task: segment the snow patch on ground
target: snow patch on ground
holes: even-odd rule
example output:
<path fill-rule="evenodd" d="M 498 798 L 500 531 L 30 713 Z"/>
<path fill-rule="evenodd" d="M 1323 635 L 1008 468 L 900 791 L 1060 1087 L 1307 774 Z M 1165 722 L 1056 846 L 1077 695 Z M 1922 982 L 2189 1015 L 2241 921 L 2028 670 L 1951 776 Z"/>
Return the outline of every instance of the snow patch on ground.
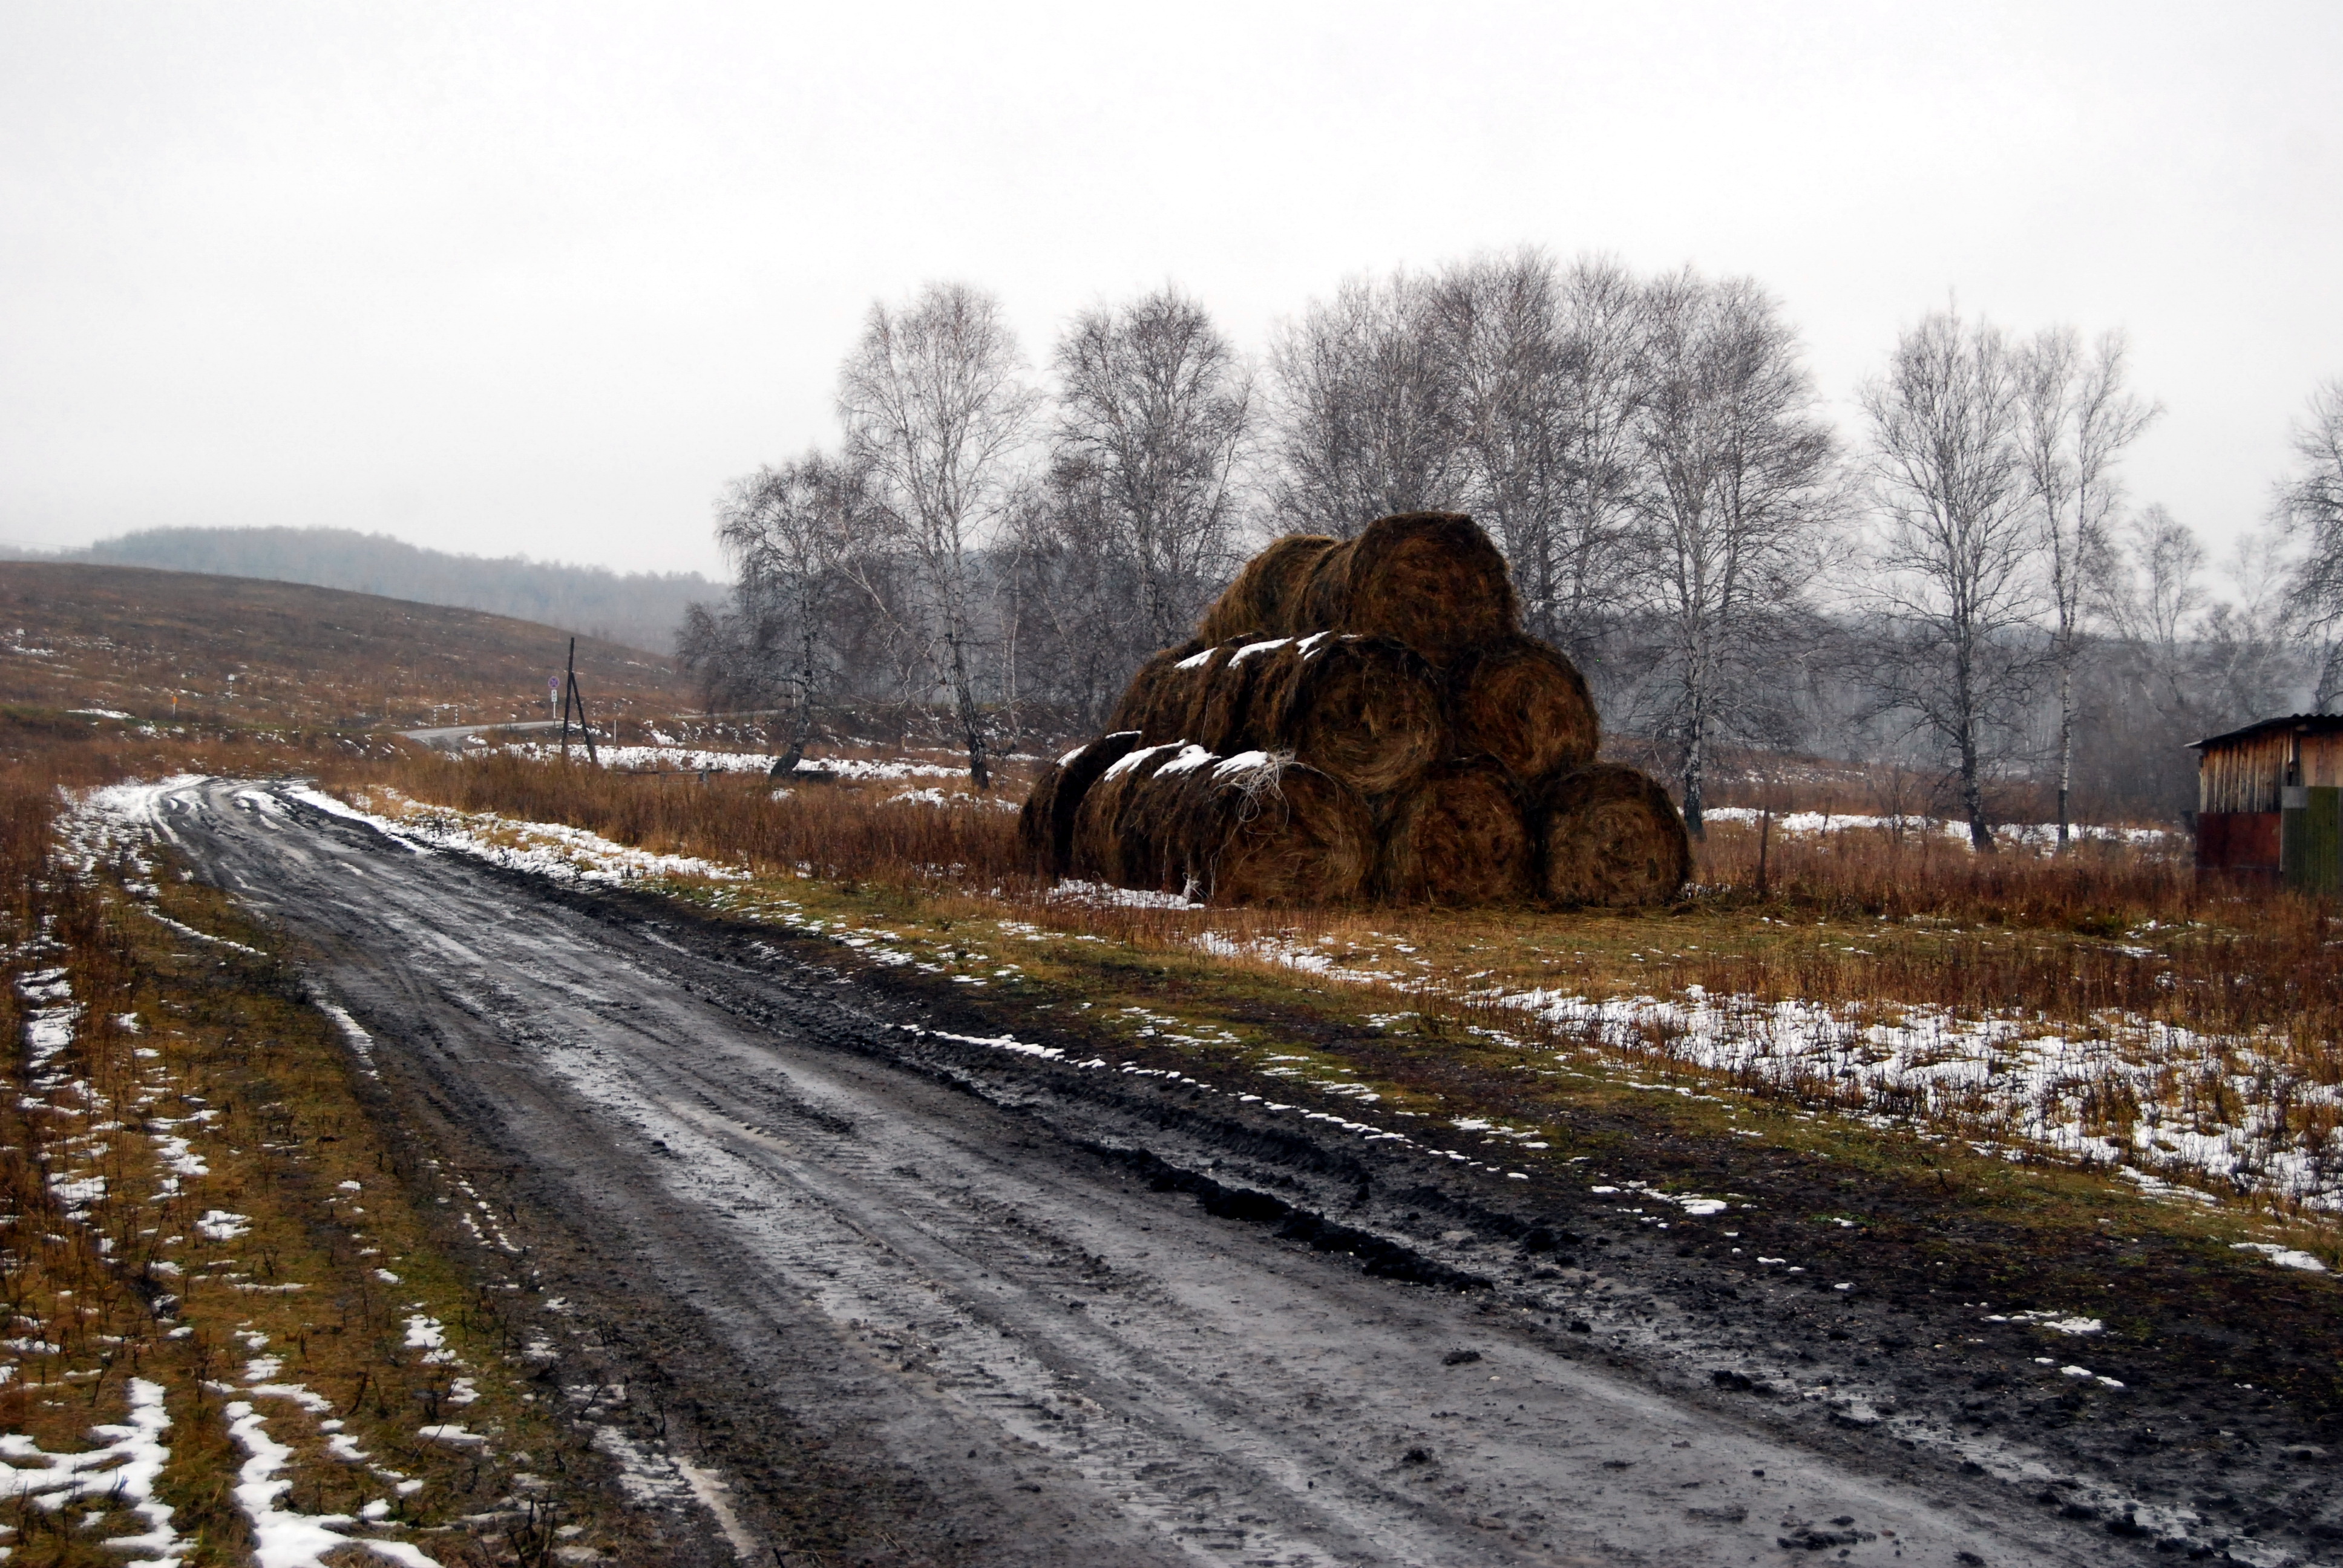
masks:
<path fill-rule="evenodd" d="M 623 845 L 585 829 L 480 812 L 468 813 L 412 801 L 382 789 L 400 813 L 396 818 L 363 809 L 305 785 L 286 786 L 284 794 L 308 806 L 369 825 L 388 837 L 418 849 L 458 853 L 498 866 L 559 880 L 592 883 L 624 883 L 679 878 L 745 880 L 746 871 L 693 857 L 657 854 Z"/>
<path fill-rule="evenodd" d="M 191 1543 L 178 1539 L 170 1523 L 174 1508 L 156 1499 L 154 1490 L 171 1452 L 160 1440 L 171 1424 L 161 1384 L 136 1377 L 130 1382 L 127 1421 L 92 1427 L 91 1433 L 102 1445 L 79 1453 L 48 1454 L 29 1436 L 15 1432 L 0 1438 L 0 1499 L 34 1499 L 50 1512 L 75 1499 L 103 1497 L 142 1516 L 149 1526 L 143 1533 L 103 1538 L 96 1543 L 126 1553 L 125 1561 L 176 1568 Z"/>
<path fill-rule="evenodd" d="M 277 1507 L 277 1502 L 295 1483 L 277 1473 L 293 1461 L 292 1449 L 270 1437 L 265 1421 L 247 1400 L 236 1400 L 224 1406 L 231 1434 L 246 1455 L 234 1493 L 254 1532 L 256 1568 L 314 1568 L 325 1553 L 355 1545 L 411 1568 L 439 1568 L 436 1561 L 410 1543 L 346 1534 L 341 1528 L 359 1523 L 349 1514 L 306 1514 Z"/>

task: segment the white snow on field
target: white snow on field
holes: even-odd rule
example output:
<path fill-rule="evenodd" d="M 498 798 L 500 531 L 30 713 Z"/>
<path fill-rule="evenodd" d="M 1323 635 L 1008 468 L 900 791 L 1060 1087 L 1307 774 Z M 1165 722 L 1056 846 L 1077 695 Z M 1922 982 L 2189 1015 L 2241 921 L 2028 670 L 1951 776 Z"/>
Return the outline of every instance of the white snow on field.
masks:
<path fill-rule="evenodd" d="M 1966 847 L 1970 843 L 1966 821 L 1913 816 L 1883 816 L 1804 811 L 1774 814 L 1772 822 L 1774 832 L 1800 837 L 1838 831 L 1871 829 L 1945 838 Z M 2175 839 L 2179 836 L 2170 829 L 2150 827 L 2074 824 L 2068 829 L 2071 839 L 2147 846 Z M 1996 841 L 2036 848 L 2056 848 L 2058 829 L 2055 823 L 1996 823 L 1992 829 Z M 1762 813 L 1755 808 L 1712 808 L 1703 812 L 1704 821 L 1758 825 Z"/>
<path fill-rule="evenodd" d="M 713 750 L 669 745 L 649 746 L 603 745 L 597 748 L 600 766 L 616 769 L 767 774 L 779 759 L 777 754 Z M 807 757 L 799 763 L 802 770 L 850 781 L 967 777 L 967 767 L 896 759 L 880 760 L 843 758 Z M 496 749 L 509 754 L 537 759 L 560 757 L 559 744 L 532 741 Z M 573 740 L 569 757 L 574 762 L 586 759 L 582 742 Z"/>
<path fill-rule="evenodd" d="M 82 1452 L 54 1454 L 43 1452 L 32 1437 L 17 1432 L 0 1437 L 0 1500 L 31 1498 L 49 1513 L 77 1498 L 106 1498 L 116 1507 L 134 1511 L 147 1520 L 148 1529 L 140 1534 L 100 1538 L 95 1543 L 126 1554 L 124 1561 L 172 1568 L 182 1560 L 177 1554 L 193 1544 L 180 1540 L 171 1527 L 172 1507 L 156 1500 L 153 1490 L 170 1455 L 160 1437 L 171 1425 L 162 1385 L 135 1377 L 129 1384 L 129 1408 L 126 1422 L 95 1426 L 90 1434 L 103 1445 Z"/>
<path fill-rule="evenodd" d="M 1559 1060 L 1581 1066 L 1584 1055 L 1700 1073 L 1711 1090 L 1776 1092 L 1885 1125 L 1907 1125 L 2007 1148 L 2027 1146 L 2117 1168 L 2152 1192 L 2177 1182 L 2289 1201 L 2343 1213 L 2343 1127 L 2309 1145 L 2298 1131 L 2306 1109 L 2343 1107 L 2343 1085 L 2316 1081 L 2290 1064 L 2285 1038 L 2219 1036 L 2110 1010 L 2077 1023 L 2001 1010 L 1976 1015 L 1885 1000 L 1843 1005 L 1715 995 L 1694 984 L 1676 994 L 1594 998 L 1558 990 L 1462 991 L 1437 975 L 1383 966 L 1316 944 L 1204 930 L 1193 940 L 1202 952 L 1274 964 L 1334 982 L 1459 997 L 1494 1013 L 1529 1013 L 1580 1046 Z"/>
<path fill-rule="evenodd" d="M 265 1422 L 248 1401 L 236 1400 L 223 1407 L 233 1437 L 246 1454 L 234 1492 L 252 1528 L 256 1568 L 314 1568 L 327 1553 L 357 1545 L 410 1568 L 439 1568 L 435 1561 L 411 1543 L 344 1534 L 340 1528 L 359 1522 L 349 1514 L 307 1514 L 277 1507 L 278 1500 L 294 1486 L 293 1479 L 277 1475 L 294 1461 L 293 1450 L 270 1437 Z"/>
<path fill-rule="evenodd" d="M 368 824 L 385 835 L 419 849 L 450 851 L 504 868 L 567 881 L 619 883 L 671 878 L 744 879 L 747 872 L 694 857 L 659 854 L 623 845 L 585 829 L 558 824 L 508 818 L 493 812 L 465 812 L 393 798 L 403 813 L 396 818 L 358 808 L 310 787 L 287 786 L 284 794 L 321 810 Z"/>
<path fill-rule="evenodd" d="M 2315 1272 L 2327 1272 L 2327 1265 L 2316 1256 L 2308 1252 L 2270 1243 L 2240 1242 L 2233 1244 L 2234 1250 L 2253 1251 L 2262 1254 L 2276 1266 Z"/>
<path fill-rule="evenodd" d="M 1045 894 L 1048 902 L 1103 907 L 1153 908 L 1174 910 L 1198 909 L 1204 906 L 1182 894 L 1121 888 L 1108 884 L 1069 879 L 1055 883 Z"/>
<path fill-rule="evenodd" d="M 1599 1000 L 1548 990 L 1488 995 L 1491 1005 L 1534 1014 L 1600 1052 L 1695 1068 L 1732 1087 L 1793 1090 L 1808 1101 L 1835 1103 L 1877 1121 L 1914 1123 L 1969 1137 L 2034 1145 L 2062 1154 L 2343 1211 L 2343 1131 L 2308 1148 L 2282 1124 L 2283 1107 L 2343 1106 L 2343 1087 L 2308 1081 L 2287 1063 L 2282 1040 L 2218 1037 L 2109 1010 L 2080 1025 L 1999 1011 L 1969 1018 L 1938 1007 L 1845 1006 L 1713 996 L 1694 985 L 1674 999 L 1641 996 Z"/>

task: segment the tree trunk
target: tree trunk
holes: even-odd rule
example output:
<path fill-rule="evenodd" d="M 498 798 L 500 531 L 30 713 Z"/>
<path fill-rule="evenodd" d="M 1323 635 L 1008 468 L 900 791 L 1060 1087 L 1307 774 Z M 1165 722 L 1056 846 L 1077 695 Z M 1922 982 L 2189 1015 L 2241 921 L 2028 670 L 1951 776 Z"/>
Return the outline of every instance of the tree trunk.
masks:
<path fill-rule="evenodd" d="M 1957 746 L 1963 808 L 1968 822 L 1973 850 L 1982 853 L 1992 852 L 1996 847 L 1983 806 L 1973 644 L 1966 636 L 1959 642 L 1956 656 Z"/>
<path fill-rule="evenodd" d="M 988 791 L 990 785 L 984 736 L 974 699 L 963 650 L 963 631 L 956 625 L 945 633 L 950 658 L 950 673 L 958 715 L 964 734 L 971 781 L 979 791 Z"/>
<path fill-rule="evenodd" d="M 2071 783 L 2073 748 L 2073 679 L 2072 658 L 2070 653 L 2061 658 L 2059 676 L 2059 770 L 2057 791 L 2057 849 L 2063 854 L 2069 849 Z"/>
<path fill-rule="evenodd" d="M 1695 703 L 1688 737 L 1683 773 L 1684 801 L 1683 813 L 1688 833 L 1694 838 L 1704 839 L 1704 716 Z"/>
<path fill-rule="evenodd" d="M 810 733 L 815 675 L 814 639 L 809 616 L 801 616 L 800 650 L 788 747 L 783 757 L 778 760 L 772 772 L 776 777 L 792 774 L 801 762 Z"/>

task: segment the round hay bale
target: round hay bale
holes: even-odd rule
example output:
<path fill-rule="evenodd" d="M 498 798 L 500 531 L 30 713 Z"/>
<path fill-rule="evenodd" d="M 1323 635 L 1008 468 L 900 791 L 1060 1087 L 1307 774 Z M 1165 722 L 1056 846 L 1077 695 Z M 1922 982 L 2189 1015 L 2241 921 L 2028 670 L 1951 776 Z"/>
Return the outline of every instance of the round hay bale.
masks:
<path fill-rule="evenodd" d="M 1254 702 L 1265 678 L 1276 668 L 1273 655 L 1291 647 L 1292 638 L 1245 639 L 1223 645 L 1211 672 L 1211 679 L 1195 709 L 1193 739 L 1223 757 L 1256 748 L 1253 731 Z"/>
<path fill-rule="evenodd" d="M 1690 845 L 1682 817 L 1662 786 L 1642 773 L 1616 765 L 1596 765 L 1559 779 L 1546 792 L 1540 829 L 1540 891 L 1558 903 L 1617 907 L 1660 902 L 1674 898 L 1690 873 Z"/>
<path fill-rule="evenodd" d="M 1316 769 L 1253 751 L 1228 758 L 1195 770 L 1186 792 L 1182 841 L 1188 879 L 1215 904 L 1321 905 L 1348 901 L 1362 894 L 1373 862 L 1373 817 L 1354 792 Z"/>
<path fill-rule="evenodd" d="M 1385 816 L 1373 884 L 1377 897 L 1389 901 L 1463 907 L 1517 901 L 1531 895 L 1535 867 L 1534 844 L 1528 819 L 1510 775 L 1500 764 L 1485 757 L 1439 764 L 1393 802 Z"/>
<path fill-rule="evenodd" d="M 1221 759 L 1191 742 L 1174 747 L 1135 770 L 1114 826 L 1119 836 L 1120 885 L 1178 892 L 1189 891 L 1192 814 L 1189 804 L 1200 782 Z"/>
<path fill-rule="evenodd" d="M 1074 875 L 1114 885 L 1152 888 L 1160 884 L 1163 871 L 1145 838 L 1131 839 L 1126 830 L 1149 777 L 1182 749 L 1176 743 L 1136 746 L 1106 766 L 1075 808 L 1070 840 L 1070 862 Z"/>
<path fill-rule="evenodd" d="M 1108 720 L 1109 730 L 1133 730 L 1141 733 L 1144 744 L 1151 745 L 1182 738 L 1177 729 L 1194 693 L 1197 666 L 1190 663 L 1205 647 L 1194 641 L 1152 654 L 1138 669 Z"/>
<path fill-rule="evenodd" d="M 1292 535 L 1279 538 L 1252 558 L 1202 618 L 1197 629 L 1198 638 L 1209 643 L 1286 635 L 1296 629 L 1293 621 L 1294 602 L 1316 563 L 1339 542 L 1327 536 Z"/>
<path fill-rule="evenodd" d="M 1250 701 L 1244 738 L 1252 749 L 1287 752 L 1369 798 L 1384 796 L 1408 784 L 1448 749 L 1439 689 L 1428 663 L 1406 646 L 1389 638 L 1321 634 L 1307 636 L 1266 655 Z"/>
<path fill-rule="evenodd" d="M 1019 829 L 1020 845 L 1048 875 L 1060 878 L 1070 873 L 1075 816 L 1083 798 L 1104 770 L 1140 744 L 1139 731 L 1126 730 L 1105 734 L 1069 752 L 1041 771 L 1020 812 Z"/>
<path fill-rule="evenodd" d="M 1448 712 L 1454 749 L 1463 756 L 1484 754 L 1502 763 L 1533 793 L 1558 776 L 1583 769 L 1593 763 L 1600 744 L 1599 719 L 1582 676 L 1571 660 L 1551 647 L 1529 637 L 1513 637 L 1470 650 L 1451 668 L 1447 683 Z"/>
<path fill-rule="evenodd" d="M 1319 556 L 1296 602 L 1293 621 L 1295 631 L 1325 630 L 1393 638 L 1441 666 L 1464 648 L 1509 637 L 1517 631 L 1517 606 L 1503 555 L 1468 515 L 1423 511 L 1383 518 L 1370 524 L 1358 537 Z"/>

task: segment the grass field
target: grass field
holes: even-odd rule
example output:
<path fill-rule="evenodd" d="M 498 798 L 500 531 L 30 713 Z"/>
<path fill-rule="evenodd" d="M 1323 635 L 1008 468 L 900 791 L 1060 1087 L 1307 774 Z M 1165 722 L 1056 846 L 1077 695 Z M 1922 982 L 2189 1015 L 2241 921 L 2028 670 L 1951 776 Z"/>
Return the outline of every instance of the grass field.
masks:
<path fill-rule="evenodd" d="M 830 745 L 821 778 L 768 782 L 753 729 L 690 718 L 672 676 L 598 675 L 626 726 L 598 769 L 522 746 L 451 760 L 386 732 L 528 678 L 545 628 L 414 631 L 373 600 L 370 637 L 406 641 L 410 672 L 368 691 L 340 682 L 326 620 L 253 637 L 243 600 L 146 610 L 138 573 L 38 616 L 25 588 L 16 650 L 0 656 L 0 894 L 12 1040 L 0 1124 L 0 1282 L 12 1314 L 0 1402 L 11 1447 L 0 1518 L 15 1562 L 122 1562 L 107 1538 L 168 1537 L 193 1562 L 236 1561 L 261 1530 L 325 1530 L 453 1563 L 658 1554 L 576 1423 L 556 1414 L 540 1339 L 509 1309 L 489 1213 L 396 1134 L 361 1052 L 234 906 L 74 804 L 129 778 L 300 773 L 402 831 L 536 871 L 647 887 L 804 945 L 840 970 L 954 999 L 999 1028 L 1171 1073 L 1239 1072 L 1321 1116 L 1372 1105 L 1438 1154 L 1491 1177 L 1538 1165 L 1665 1196 L 1769 1183 L 1781 1229 L 1749 1231 L 1752 1249 L 1815 1261 L 1896 1234 L 1915 1280 L 2031 1310 L 2091 1305 L 2130 1353 L 2281 1391 L 2343 1421 L 2343 1352 L 2323 1271 L 2343 1267 L 2343 987 L 2333 907 L 2198 889 L 2177 835 L 2110 835 L 2053 856 L 2026 838 L 1988 857 L 1905 813 L 1905 782 L 1817 765 L 1770 797 L 1801 813 L 1760 829 L 1728 806 L 1698 849 L 1694 886 L 1672 907 L 1635 911 L 1213 909 L 1037 878 L 1015 848 L 1014 819 L 1035 761 L 1012 758 L 991 795 L 972 795 L 950 750 Z"/>
<path fill-rule="evenodd" d="M 127 568 L 0 561 L 0 704 L 215 731 L 224 729 L 349 731 L 548 718 L 547 677 L 563 668 L 568 638 L 553 628 L 495 615 L 293 584 Z M 664 657 L 587 638 L 578 638 L 578 679 L 598 719 L 670 713 L 692 707 L 692 690 Z"/>
<path fill-rule="evenodd" d="M 1990 1324 L 2094 1321 L 2093 1372 L 2185 1402 L 2192 1387 L 2277 1391 L 2320 1431 L 2343 1426 L 2343 1321 L 2335 1316 L 2334 1037 L 2322 1008 L 2331 916 L 2316 906 L 2202 900 L 2161 840 L 2101 846 L 2063 866 L 2038 857 L 1979 864 L 1893 841 L 1824 840 L 1772 863 L 1796 873 L 1762 898 L 1723 870 L 1743 849 L 1713 832 L 1701 889 L 1665 910 L 1204 910 L 1031 878 L 1017 861 L 1003 810 L 927 773 L 796 787 L 778 800 L 759 773 L 628 777 L 514 758 L 346 767 L 332 788 L 397 832 L 540 873 L 641 887 L 770 931 L 838 970 L 929 997 L 968 1038 L 1249 1091 L 1503 1184 L 1513 1171 L 1619 1193 L 1640 1224 L 1730 1194 L 1738 1231 L 1684 1241 L 1732 1270 L 1771 1264 L 1906 1298 L 1992 1304 Z M 2205 1010 L 2247 1032 L 2226 1037 L 2193 1018 L 2188 987 L 2222 976 L 2231 994 Z M 1870 863 L 1899 852 L 1927 859 L 1930 886 Z M 1864 887 L 1896 883 L 1896 914 L 1865 909 Z"/>
<path fill-rule="evenodd" d="M 1655 910 L 1210 910 L 1038 880 L 1015 847 L 1013 779 L 990 799 L 970 795 L 940 757 L 841 760 L 842 777 L 774 792 L 758 772 L 651 777 L 505 755 L 457 762 L 424 758 L 342 766 L 333 777 L 387 809 L 453 809 L 475 838 L 519 834 L 518 822 L 561 824 L 655 853 L 708 860 L 749 880 L 707 896 L 853 933 L 923 927 L 973 965 L 1031 961 L 1037 946 L 1204 957 L 1223 969 L 1281 972 L 1357 997 L 1376 1016 L 1439 1018 L 1464 1030 L 1694 1084 L 2129 1173 L 2147 1189 L 2173 1184 L 2315 1220 L 2343 1204 L 2343 996 L 2330 910 L 2297 898 L 2247 900 L 2198 890 L 2177 836 L 2087 841 L 2064 857 L 2022 847 L 1979 857 L 1941 831 L 1863 827 L 1771 837 L 1760 892 L 1755 829 L 1721 822 L 1700 849 L 1694 886 L 1675 906 Z M 912 951 L 873 936 L 878 951 Z"/>

